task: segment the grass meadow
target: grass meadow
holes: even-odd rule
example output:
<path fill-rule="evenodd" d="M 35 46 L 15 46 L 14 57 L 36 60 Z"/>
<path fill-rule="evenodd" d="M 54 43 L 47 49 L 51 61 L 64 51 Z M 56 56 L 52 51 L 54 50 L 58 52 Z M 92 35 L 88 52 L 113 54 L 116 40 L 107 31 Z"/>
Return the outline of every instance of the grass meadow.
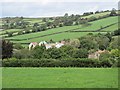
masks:
<path fill-rule="evenodd" d="M 118 69 L 116 68 L 3 68 L 3 85 L 2 83 L 3 88 L 118 88 Z"/>

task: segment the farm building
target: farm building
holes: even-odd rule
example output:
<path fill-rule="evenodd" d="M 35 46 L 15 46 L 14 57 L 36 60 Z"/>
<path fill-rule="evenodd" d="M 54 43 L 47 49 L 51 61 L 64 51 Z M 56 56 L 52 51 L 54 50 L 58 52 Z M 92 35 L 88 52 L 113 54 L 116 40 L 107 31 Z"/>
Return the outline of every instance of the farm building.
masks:
<path fill-rule="evenodd" d="M 58 42 L 54 43 L 47 43 L 46 41 L 42 41 L 38 44 L 35 42 L 30 43 L 29 46 L 29 50 L 30 50 L 38 45 L 41 46 L 41 45 L 45 45 L 46 49 L 53 48 L 54 47 L 59 48 L 63 46 L 64 44 L 65 46 L 65 41 Z"/>
<path fill-rule="evenodd" d="M 102 53 L 109 52 L 106 50 L 99 50 L 93 53 L 90 53 L 88 56 L 88 58 L 96 59 L 100 59 L 99 58 Z"/>

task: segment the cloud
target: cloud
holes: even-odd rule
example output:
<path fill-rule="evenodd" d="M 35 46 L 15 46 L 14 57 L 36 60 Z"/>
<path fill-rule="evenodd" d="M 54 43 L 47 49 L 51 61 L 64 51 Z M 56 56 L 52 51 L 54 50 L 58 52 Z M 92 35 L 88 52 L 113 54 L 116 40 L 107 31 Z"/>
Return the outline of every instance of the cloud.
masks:
<path fill-rule="evenodd" d="M 16 1 L 14 0 L 10 0 L 11 2 L 5 2 L 2 3 L 2 7 L 0 6 L 2 9 L 2 16 L 5 17 L 17 16 L 32 17 L 36 17 L 53 16 L 60 16 L 66 14 L 64 13 L 75 14 L 81 14 L 85 12 L 91 11 L 93 12 L 99 10 L 103 10 L 115 8 L 117 7 L 115 3 L 114 5 L 113 2 L 106 2 L 108 3 L 100 2 L 57 2 L 59 1 L 55 2 L 51 2 L 47 0 L 43 0 L 40 2 L 12 2 L 12 1 Z"/>
<path fill-rule="evenodd" d="M 90 1 L 86 0 L 1 0 L 1 2 L 40 2 L 44 4 L 48 3 L 49 2 L 119 2 L 119 0 L 88 0 Z"/>
<path fill-rule="evenodd" d="M 99 6 L 93 6 L 87 11 L 90 12 L 94 12 L 99 10 Z"/>

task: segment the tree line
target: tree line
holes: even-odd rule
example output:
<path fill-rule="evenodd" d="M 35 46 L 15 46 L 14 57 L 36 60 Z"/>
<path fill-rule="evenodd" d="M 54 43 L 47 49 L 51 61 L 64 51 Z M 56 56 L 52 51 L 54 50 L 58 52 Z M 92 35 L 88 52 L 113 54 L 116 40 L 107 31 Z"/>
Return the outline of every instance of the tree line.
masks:
<path fill-rule="evenodd" d="M 61 66 L 61 63 L 65 63 L 66 66 L 78 66 L 82 67 L 83 64 L 83 67 L 89 67 L 87 66 L 96 67 L 101 67 L 106 66 L 104 67 L 118 66 L 118 61 L 120 57 L 120 47 L 119 38 L 112 38 L 111 32 L 104 35 L 99 33 L 97 35 L 93 35 L 92 33 L 87 34 L 89 35 L 76 39 L 69 40 L 71 39 L 65 40 L 66 44 L 60 48 L 54 48 L 46 49 L 44 45 L 42 46 L 36 47 L 32 50 L 29 51 L 29 50 L 22 47 L 20 45 L 16 46 L 11 43 L 11 42 L 3 40 L 2 43 L 3 44 L 2 47 L 3 50 L 2 55 L 3 60 L 2 60 L 5 66 L 14 66 L 15 63 L 15 67 L 18 63 L 21 67 L 21 64 L 25 64 L 27 66 L 26 64 L 28 63 L 32 64 L 33 67 L 35 65 L 36 67 L 36 63 L 40 64 L 40 65 L 37 66 L 41 66 L 41 63 L 44 65 L 45 63 L 48 65 L 45 65 L 46 66 L 52 65 L 53 62 L 53 66 L 56 66 L 56 62 L 58 66 Z M 94 52 L 98 50 L 107 50 L 111 53 L 106 52 L 100 55 L 99 60 L 89 59 L 88 60 L 88 56 L 89 54 Z M 74 65 L 72 64 L 70 63 L 74 63 Z M 8 58 L 9 59 L 6 59 L 4 58 Z M 13 49 L 14 47 L 14 51 Z M 95 62 L 95 66 L 94 65 Z M 35 61 L 36 60 L 38 61 Z M 44 61 L 45 60 L 47 61 Z M 32 63 L 31 62 L 32 60 Z M 81 64 L 82 62 L 82 65 Z M 93 63 L 93 66 L 92 65 Z M 99 66 L 96 66 L 97 65 Z"/>

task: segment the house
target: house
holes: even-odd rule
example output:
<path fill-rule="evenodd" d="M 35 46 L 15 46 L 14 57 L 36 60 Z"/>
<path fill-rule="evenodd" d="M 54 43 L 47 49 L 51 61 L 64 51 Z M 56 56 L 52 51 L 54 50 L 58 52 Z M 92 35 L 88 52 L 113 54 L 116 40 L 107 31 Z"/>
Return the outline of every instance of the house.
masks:
<path fill-rule="evenodd" d="M 29 44 L 29 49 L 30 51 L 33 47 L 34 48 L 39 44 L 37 42 L 33 42 Z"/>
<path fill-rule="evenodd" d="M 100 59 L 99 58 L 102 53 L 109 52 L 106 50 L 99 50 L 93 53 L 90 53 L 88 56 L 88 58 L 96 59 Z"/>
<path fill-rule="evenodd" d="M 41 41 L 39 44 L 35 42 L 30 43 L 29 45 L 29 49 L 30 51 L 32 47 L 33 48 L 37 46 L 38 44 L 40 46 L 45 45 L 46 49 L 53 48 L 54 47 L 59 48 L 63 46 L 64 44 L 65 46 L 65 41 L 58 42 L 54 43 L 48 43 L 45 41 Z"/>

